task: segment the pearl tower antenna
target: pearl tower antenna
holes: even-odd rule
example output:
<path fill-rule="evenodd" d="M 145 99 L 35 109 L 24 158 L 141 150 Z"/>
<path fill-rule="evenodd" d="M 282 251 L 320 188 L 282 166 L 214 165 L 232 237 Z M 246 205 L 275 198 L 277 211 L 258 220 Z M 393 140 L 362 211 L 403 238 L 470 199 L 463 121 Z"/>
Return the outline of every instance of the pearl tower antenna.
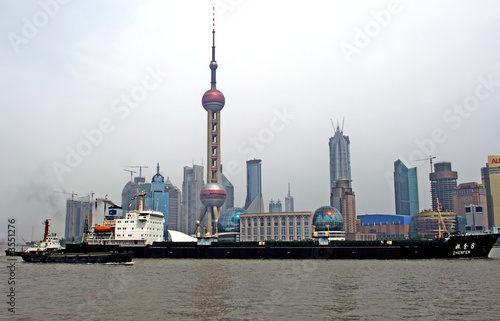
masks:
<path fill-rule="evenodd" d="M 221 91 L 217 90 L 216 85 L 216 71 L 218 67 L 215 57 L 215 6 L 213 9 L 213 26 L 212 35 L 213 39 L 212 50 L 212 59 L 209 65 L 211 72 L 211 88 L 205 92 L 202 98 L 202 103 L 203 107 L 207 112 L 207 183 L 202 189 L 200 195 L 200 199 L 205 208 L 201 214 L 193 233 L 198 229 L 198 239 L 204 239 L 210 242 L 218 237 L 217 226 L 220 208 L 225 202 L 226 198 L 226 192 L 224 188 L 221 184 L 221 172 L 220 174 L 221 162 L 220 158 L 221 152 L 221 135 L 220 131 L 221 127 L 221 111 L 225 104 L 225 98 Z M 206 215 L 206 227 L 203 226 L 203 237 L 201 237 L 200 225 Z"/>

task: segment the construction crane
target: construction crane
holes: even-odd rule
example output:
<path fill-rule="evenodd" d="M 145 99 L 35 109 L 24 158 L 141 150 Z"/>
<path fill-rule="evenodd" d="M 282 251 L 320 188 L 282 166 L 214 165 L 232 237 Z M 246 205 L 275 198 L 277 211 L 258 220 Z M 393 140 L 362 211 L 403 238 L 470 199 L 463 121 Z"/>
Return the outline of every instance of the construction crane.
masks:
<path fill-rule="evenodd" d="M 130 180 L 133 181 L 133 174 L 137 172 L 135 171 L 126 169 L 122 169 L 125 171 L 130 172 L 131 178 Z"/>
<path fill-rule="evenodd" d="M 430 164 L 430 171 L 432 174 L 433 170 L 432 166 L 433 160 L 434 159 L 437 157 L 430 155 L 429 156 L 429 157 L 421 159 L 415 160 L 418 161 L 422 161 L 429 160 Z"/>
<path fill-rule="evenodd" d="M 139 168 L 139 177 L 142 177 L 142 168 L 148 168 L 148 166 L 137 166 L 133 165 L 135 166 L 127 166 L 125 167 L 132 168 Z"/>

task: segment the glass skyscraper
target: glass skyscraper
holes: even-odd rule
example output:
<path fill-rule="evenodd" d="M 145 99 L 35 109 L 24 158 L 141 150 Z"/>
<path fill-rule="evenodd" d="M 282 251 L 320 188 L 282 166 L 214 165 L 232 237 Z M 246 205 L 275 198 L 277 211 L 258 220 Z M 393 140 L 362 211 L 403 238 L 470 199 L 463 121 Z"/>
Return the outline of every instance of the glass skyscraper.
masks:
<path fill-rule="evenodd" d="M 330 179 L 331 189 L 337 186 L 336 185 L 335 181 L 341 179 L 345 180 L 345 179 L 349 180 L 349 186 L 351 189 L 351 177 L 350 154 L 350 144 L 349 137 L 343 135 L 343 130 L 337 125 L 334 136 L 329 139 L 330 165 Z"/>
<path fill-rule="evenodd" d="M 244 209 L 249 213 L 264 213 L 264 208 L 262 194 L 261 168 L 261 159 L 254 159 L 247 161 L 247 194 Z"/>
<path fill-rule="evenodd" d="M 394 162 L 394 182 L 395 196 L 396 214 L 405 215 L 413 215 L 419 212 L 418 195 L 417 170 L 416 167 L 408 169 L 400 159 Z"/>

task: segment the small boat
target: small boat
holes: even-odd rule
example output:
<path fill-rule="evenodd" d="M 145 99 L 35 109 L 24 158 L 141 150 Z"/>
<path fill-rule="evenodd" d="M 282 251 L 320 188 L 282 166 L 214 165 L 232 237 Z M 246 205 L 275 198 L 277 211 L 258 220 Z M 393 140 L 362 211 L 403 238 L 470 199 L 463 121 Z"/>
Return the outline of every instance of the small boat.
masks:
<path fill-rule="evenodd" d="M 53 232 L 49 232 L 50 223 L 49 225 L 49 219 L 47 219 L 41 224 L 45 224 L 44 232 L 44 236 L 42 241 L 36 244 L 34 244 L 26 249 L 19 250 L 15 250 L 9 249 L 5 250 L 5 256 L 20 256 L 25 252 L 29 253 L 51 251 L 59 251 L 63 249 L 60 244 L 57 234 Z"/>
<path fill-rule="evenodd" d="M 133 257 L 133 252 L 112 252 L 104 253 L 106 252 L 88 253 L 70 253 L 52 252 L 48 251 L 46 252 L 24 253 L 20 255 L 25 262 L 38 263 L 127 263 L 132 261 Z"/>

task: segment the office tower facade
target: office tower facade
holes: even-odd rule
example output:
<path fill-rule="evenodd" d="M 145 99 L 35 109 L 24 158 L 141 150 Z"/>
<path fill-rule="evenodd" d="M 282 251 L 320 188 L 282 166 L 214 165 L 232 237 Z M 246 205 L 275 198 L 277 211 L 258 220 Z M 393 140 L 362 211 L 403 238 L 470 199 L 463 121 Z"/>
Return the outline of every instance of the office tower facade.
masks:
<path fill-rule="evenodd" d="M 431 188 L 432 206 L 433 211 L 454 212 L 453 192 L 457 186 L 457 178 L 458 176 L 456 171 L 452 171 L 452 167 L 450 162 L 441 162 L 434 164 L 434 172 L 430 173 Z M 438 201 L 440 205 L 440 209 L 438 209 Z"/>
<path fill-rule="evenodd" d="M 233 185 L 223 173 L 221 173 L 221 183 L 224 188 L 226 192 L 226 200 L 222 207 L 221 208 L 221 212 L 223 212 L 229 209 L 234 207 L 234 187 Z"/>
<path fill-rule="evenodd" d="M 496 233 L 500 228 L 500 155 L 493 155 L 488 157 L 488 162 L 485 167 L 481 169 L 482 178 L 483 184 L 486 190 L 487 200 L 487 210 L 489 226 Z"/>
<path fill-rule="evenodd" d="M 180 228 L 181 216 L 181 202 L 182 198 L 180 189 L 172 184 L 168 176 L 165 182 L 165 190 L 168 194 L 169 198 L 169 204 L 168 229 L 174 230 L 176 231 L 180 231 L 181 227 Z"/>
<path fill-rule="evenodd" d="M 271 198 L 269 205 L 269 213 L 277 213 L 282 212 L 282 204 L 280 200 L 274 201 Z"/>
<path fill-rule="evenodd" d="M 403 215 L 413 215 L 419 212 L 418 197 L 417 168 L 412 168 L 408 169 L 402 161 L 398 159 L 398 160 L 394 162 L 394 182 L 396 214 Z"/>
<path fill-rule="evenodd" d="M 454 208 L 455 213 L 457 216 L 466 217 L 466 210 L 468 207 L 470 211 L 471 206 L 477 206 L 481 207 L 481 217 L 485 221 L 480 223 L 474 219 L 475 225 L 473 226 L 484 226 L 485 230 L 489 228 L 489 225 L 487 213 L 487 200 L 486 189 L 481 185 L 475 182 L 460 183 L 453 192 Z"/>
<path fill-rule="evenodd" d="M 335 131 L 334 136 L 329 139 L 330 170 L 330 188 L 332 189 L 335 187 L 336 181 L 340 179 L 344 180 L 348 180 L 350 189 L 351 185 L 351 176 L 350 153 L 350 143 L 349 136 L 343 136 L 343 128 L 341 129 L 337 123 L 337 127 Z"/>
<path fill-rule="evenodd" d="M 146 192 L 146 208 L 149 210 L 158 211 L 163 213 L 165 222 L 164 227 L 164 237 L 168 237 L 167 228 L 168 230 L 169 210 L 169 195 L 165 188 L 165 184 L 164 177 L 160 174 L 159 163 L 157 165 L 157 173 L 153 176 L 151 180 L 151 184 L 142 184 L 140 188 L 141 190 Z"/>
<path fill-rule="evenodd" d="M 196 228 L 196 221 L 198 218 L 204 207 L 200 199 L 200 195 L 203 185 L 204 187 L 203 172 L 203 167 L 198 165 L 194 165 L 191 167 L 184 167 L 184 174 L 182 188 L 181 216 L 180 231 L 187 234 L 192 234 L 194 229 Z"/>
<path fill-rule="evenodd" d="M 264 209 L 262 193 L 261 166 L 261 159 L 254 159 L 246 162 L 247 164 L 247 194 L 244 209 L 249 213 L 263 213 Z"/>
<path fill-rule="evenodd" d="M 86 218 L 88 218 L 88 227 L 92 226 L 92 202 L 89 195 L 84 197 L 67 199 L 66 208 L 65 233 L 65 238 L 73 238 L 77 241 L 81 240 L 84 231 Z"/>
<path fill-rule="evenodd" d="M 487 228 L 484 224 L 485 221 L 487 221 L 487 217 L 483 211 L 487 208 L 481 205 L 480 205 L 471 205 L 465 207 L 465 213 L 466 221 L 465 232 L 476 232 L 483 233 Z"/>
<path fill-rule="evenodd" d="M 330 202 L 330 206 L 336 208 L 341 212 L 344 222 L 345 234 L 352 234 L 356 233 L 356 215 L 355 198 L 355 194 L 349 186 L 350 180 L 344 179 L 337 179 L 335 182 L 335 187 L 331 189 Z"/>
<path fill-rule="evenodd" d="M 294 210 L 294 199 L 292 195 L 291 197 L 290 190 L 290 183 L 288 183 L 288 193 L 286 197 L 285 198 L 285 212 L 293 212 Z"/>
<path fill-rule="evenodd" d="M 212 47 L 212 59 L 209 66 L 211 71 L 211 88 L 205 92 L 202 98 L 202 103 L 203 107 L 207 112 L 207 182 L 200 192 L 201 203 L 206 207 L 204 211 L 197 222 L 201 222 L 206 217 L 206 236 L 210 238 L 214 236 L 217 237 L 217 226 L 218 218 L 221 212 L 221 208 L 225 202 L 226 198 L 226 191 L 221 183 L 221 111 L 225 104 L 225 98 L 221 91 L 217 90 L 216 85 L 216 71 L 218 67 L 215 57 L 215 17 L 214 20 L 214 27 L 212 33 L 213 42 Z"/>
<path fill-rule="evenodd" d="M 125 213 L 128 211 L 138 210 L 139 206 L 139 199 L 137 195 L 138 194 L 140 185 L 145 183 L 145 177 L 135 177 L 133 181 L 128 181 L 122 190 L 122 196 L 121 205 Z"/>

